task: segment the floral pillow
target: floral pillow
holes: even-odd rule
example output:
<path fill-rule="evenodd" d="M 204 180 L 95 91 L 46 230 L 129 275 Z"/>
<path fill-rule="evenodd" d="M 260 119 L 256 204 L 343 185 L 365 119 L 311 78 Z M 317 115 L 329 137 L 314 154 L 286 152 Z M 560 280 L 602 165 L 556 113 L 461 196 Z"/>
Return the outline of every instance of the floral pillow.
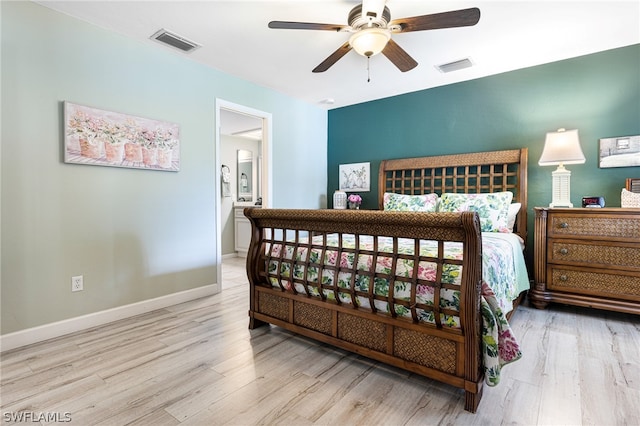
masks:
<path fill-rule="evenodd" d="M 384 193 L 383 206 L 385 211 L 408 211 L 431 212 L 435 212 L 438 204 L 438 195 L 433 193 L 432 194 L 418 195 L 408 195 L 392 193 Z"/>
<path fill-rule="evenodd" d="M 439 207 L 439 211 L 446 212 L 474 211 L 478 213 L 482 232 L 511 232 L 508 227 L 507 217 L 510 204 L 513 196 L 512 192 L 506 191 L 504 192 L 477 194 L 466 194 L 444 193 L 441 198 Z"/>

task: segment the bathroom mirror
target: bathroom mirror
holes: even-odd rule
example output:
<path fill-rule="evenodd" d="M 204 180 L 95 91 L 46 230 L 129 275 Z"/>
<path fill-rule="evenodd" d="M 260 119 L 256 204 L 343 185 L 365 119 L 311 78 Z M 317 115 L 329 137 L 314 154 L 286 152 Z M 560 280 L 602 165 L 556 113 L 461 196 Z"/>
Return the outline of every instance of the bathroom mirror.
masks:
<path fill-rule="evenodd" d="M 253 181 L 253 155 L 252 151 L 240 149 L 237 152 L 237 169 L 238 179 L 237 177 L 238 186 L 237 190 L 238 194 L 238 201 L 253 201 L 253 189 L 252 185 Z"/>

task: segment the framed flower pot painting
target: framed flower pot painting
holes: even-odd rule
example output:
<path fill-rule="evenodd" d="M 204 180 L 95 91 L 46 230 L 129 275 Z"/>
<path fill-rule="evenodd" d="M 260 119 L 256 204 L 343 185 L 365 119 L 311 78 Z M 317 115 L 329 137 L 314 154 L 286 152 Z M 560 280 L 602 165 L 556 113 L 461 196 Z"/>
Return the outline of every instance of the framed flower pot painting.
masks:
<path fill-rule="evenodd" d="M 64 101 L 64 162 L 70 163 L 169 171 L 180 171 L 180 130 L 178 124 L 166 122 L 108 111 Z"/>

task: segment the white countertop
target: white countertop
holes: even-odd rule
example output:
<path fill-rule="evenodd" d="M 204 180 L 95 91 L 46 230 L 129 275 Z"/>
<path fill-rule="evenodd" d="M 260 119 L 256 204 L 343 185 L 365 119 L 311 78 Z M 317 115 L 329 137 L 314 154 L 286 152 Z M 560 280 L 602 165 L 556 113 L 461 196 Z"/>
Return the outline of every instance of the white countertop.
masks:
<path fill-rule="evenodd" d="M 233 207 L 236 208 L 254 207 L 258 208 L 262 207 L 259 205 L 255 205 L 255 202 L 237 202 L 237 201 L 233 203 Z"/>

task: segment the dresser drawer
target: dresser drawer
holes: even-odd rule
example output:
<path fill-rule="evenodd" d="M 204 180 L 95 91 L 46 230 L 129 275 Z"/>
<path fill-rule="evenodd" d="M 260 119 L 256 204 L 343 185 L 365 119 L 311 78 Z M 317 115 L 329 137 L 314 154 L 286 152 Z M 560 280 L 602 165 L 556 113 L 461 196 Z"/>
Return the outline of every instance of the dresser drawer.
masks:
<path fill-rule="evenodd" d="M 640 245 L 629 243 L 612 243 L 616 245 L 601 243 L 593 243 L 577 240 L 549 239 L 548 244 L 547 255 L 549 263 L 561 263 L 582 264 L 586 266 L 615 267 L 640 271 Z"/>
<path fill-rule="evenodd" d="M 551 302 L 630 313 L 640 315 L 640 209 L 610 208 L 535 208 L 534 261 L 534 281 L 529 292 L 529 299 L 535 307 L 543 309 Z"/>
<path fill-rule="evenodd" d="M 588 269 L 584 268 L 578 269 L 550 266 L 547 273 L 547 289 L 554 291 L 558 291 L 572 293 L 589 294 L 595 296 L 600 296 L 606 298 L 614 298 L 640 302 L 640 273 L 630 273 L 618 274 L 611 272 L 595 269 Z"/>
<path fill-rule="evenodd" d="M 572 237 L 577 238 L 584 237 L 600 239 L 609 239 L 617 241 L 639 242 L 640 238 L 640 217 L 631 215 L 614 217 L 604 214 L 575 213 L 568 214 L 556 214 L 550 215 L 549 220 L 548 238 L 561 237 Z"/>

